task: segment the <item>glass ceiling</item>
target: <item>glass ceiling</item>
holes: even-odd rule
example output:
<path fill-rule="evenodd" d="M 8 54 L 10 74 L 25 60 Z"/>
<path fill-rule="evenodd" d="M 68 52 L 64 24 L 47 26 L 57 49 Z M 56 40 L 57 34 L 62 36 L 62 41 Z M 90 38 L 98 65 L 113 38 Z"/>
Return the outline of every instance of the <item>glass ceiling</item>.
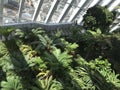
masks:
<path fill-rule="evenodd" d="M 119 6 L 120 6 L 120 0 L 0 0 L 0 25 L 7 24 L 16 23 L 27 22 L 31 22 L 48 23 L 52 24 L 59 23 L 70 23 L 76 21 L 79 23 L 77 24 L 81 24 L 83 17 L 83 16 L 86 12 L 88 9 L 88 8 L 92 7 L 97 4 L 102 5 L 100 6 L 105 6 L 111 11 L 115 10 L 118 11 L 118 16 L 120 17 L 120 9 L 116 7 Z M 119 20 L 118 23 L 116 25 L 118 24 L 119 26 Z M 120 19 L 120 18 L 116 18 L 118 19 L 116 20 Z M 111 27 L 113 27 L 112 24 Z"/>

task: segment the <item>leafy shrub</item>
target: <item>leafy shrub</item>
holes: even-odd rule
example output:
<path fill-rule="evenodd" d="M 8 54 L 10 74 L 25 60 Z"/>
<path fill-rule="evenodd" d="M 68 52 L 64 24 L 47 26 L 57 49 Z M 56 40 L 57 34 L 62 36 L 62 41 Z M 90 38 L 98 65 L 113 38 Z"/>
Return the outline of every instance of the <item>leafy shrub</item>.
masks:
<path fill-rule="evenodd" d="M 5 39 L 5 40 L 9 40 L 8 39 L 10 35 L 10 34 L 16 29 L 12 28 L 7 27 L 9 28 L 1 27 L 0 28 L 0 35 L 3 35 Z"/>
<path fill-rule="evenodd" d="M 88 30 L 88 29 L 93 30 L 95 31 L 98 27 L 99 28 L 103 31 L 101 32 L 108 32 L 109 28 L 109 25 L 113 22 L 114 18 L 114 14 L 107 9 L 107 8 L 100 6 L 95 6 L 93 7 L 89 9 L 88 9 L 87 13 L 84 17 L 84 21 L 83 19 L 84 23 L 84 27 Z"/>
<path fill-rule="evenodd" d="M 1 84 L 2 89 L 0 90 L 23 90 L 23 89 L 20 79 L 17 77 L 9 76 L 11 77 L 7 77 L 7 81 L 2 81 Z"/>
<path fill-rule="evenodd" d="M 104 90 L 108 89 L 113 90 L 119 90 L 120 86 L 119 74 L 116 74 L 114 70 L 111 69 L 111 65 L 106 59 L 99 57 L 101 58 L 95 58 L 102 54 L 100 53 L 102 52 L 98 52 L 102 47 L 106 48 L 107 43 L 110 48 L 112 47 L 110 42 L 108 41 L 112 39 L 111 38 L 110 35 L 106 36 L 102 34 L 100 30 L 95 31 L 91 31 L 89 30 L 85 33 L 79 34 L 81 38 L 78 38 L 79 41 L 76 41 L 74 37 L 71 42 L 67 41 L 68 37 L 67 38 L 59 35 L 51 36 L 44 32 L 40 29 L 35 29 L 26 36 L 30 38 L 25 38 L 24 32 L 21 33 L 23 33 L 22 38 L 18 38 L 20 34 L 12 40 L 8 41 L 1 41 L 0 48 L 1 52 L 0 53 L 0 61 L 1 73 L 0 75 L 4 75 L 0 80 L 1 87 L 0 88 L 2 90 L 91 90 L 89 89 L 96 90 Z M 80 42 L 85 43 L 86 46 L 83 48 L 81 48 L 81 44 Z M 88 51 L 93 54 L 95 52 L 99 53 L 97 55 L 93 55 L 89 54 Z M 86 50 L 81 55 L 80 51 L 82 49 Z M 34 38 L 32 38 L 32 42 L 30 36 L 33 34 Z M 96 47 L 96 44 L 100 44 L 99 47 Z M 89 58 L 90 62 L 85 60 Z M 105 44 L 102 40 L 106 40 Z M 92 60 L 88 57 L 91 57 L 95 59 L 92 59 Z M 24 41 L 29 40 L 28 43 Z M 82 55 L 84 58 L 80 57 Z M 115 37 L 114 34 L 113 37 Z"/>

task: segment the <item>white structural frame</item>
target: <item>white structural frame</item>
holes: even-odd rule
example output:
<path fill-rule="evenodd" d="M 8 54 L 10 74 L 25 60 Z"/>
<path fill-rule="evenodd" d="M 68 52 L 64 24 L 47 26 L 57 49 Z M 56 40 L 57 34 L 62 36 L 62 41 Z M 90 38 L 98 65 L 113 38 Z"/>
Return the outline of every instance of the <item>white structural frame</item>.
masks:
<path fill-rule="evenodd" d="M 39 0 L 38 3 L 37 9 L 36 7 L 34 14 L 33 15 L 32 21 L 36 21 L 37 18 L 39 14 L 41 8 L 44 0 Z"/>
<path fill-rule="evenodd" d="M 18 21 L 19 23 L 22 16 L 22 11 L 24 7 L 25 0 L 20 0 L 20 4 L 18 14 Z"/>
<path fill-rule="evenodd" d="M 120 0 L 114 0 L 108 7 L 109 12 L 110 11 L 113 11 L 114 10 L 116 6 L 120 4 Z"/>
<path fill-rule="evenodd" d="M 72 4 L 74 0 L 68 0 L 64 8 L 59 17 L 57 21 L 57 23 L 60 23 L 64 18 L 70 9 L 71 5 Z"/>
<path fill-rule="evenodd" d="M 106 5 L 104 2 L 104 0 L 102 0 L 100 4 L 99 5 L 104 7 L 105 6 L 110 4 L 114 1 L 112 0 L 108 1 Z"/>
<path fill-rule="evenodd" d="M 78 7 L 76 7 L 76 8 L 70 17 L 68 21 L 69 22 L 71 22 L 75 19 L 82 9 L 82 7 L 86 7 L 87 5 L 91 3 L 91 1 L 94 1 L 92 0 L 86 0 L 88 1 L 84 0 L 81 0 L 79 4 L 78 3 Z"/>
<path fill-rule="evenodd" d="M 89 3 L 88 4 L 86 8 L 82 7 L 85 9 L 80 12 L 80 17 L 77 21 L 78 24 L 82 24 L 81 23 L 83 19 L 83 15 L 85 15 L 85 14 L 88 9 L 89 8 L 90 8 L 91 3 L 95 1 L 94 0 Z M 100 0 L 95 4 L 103 4 L 101 3 L 105 0 Z"/>
<path fill-rule="evenodd" d="M 4 2 L 3 4 L 4 0 L 0 0 L 0 25 L 4 24 L 3 23 L 3 6 Z"/>
<path fill-rule="evenodd" d="M 120 28 L 120 23 L 118 23 L 112 27 L 111 28 L 110 32 L 112 32 L 119 28 Z"/>
<path fill-rule="evenodd" d="M 120 27 L 120 13 L 117 13 L 116 18 L 113 22 L 111 26 L 110 27 L 111 30 L 109 31 L 112 32 L 117 28 Z"/>
<path fill-rule="evenodd" d="M 109 5 L 106 5 L 108 9 L 112 4 L 113 3 L 117 0 L 110 0 L 112 1 L 107 4 Z"/>
<path fill-rule="evenodd" d="M 92 2 L 86 3 L 88 4 L 82 7 L 83 8 L 80 12 L 80 17 L 77 21 L 78 25 L 79 24 L 81 23 L 83 19 L 83 14 L 84 16 L 86 12 L 90 7 L 91 3 L 95 1 L 93 0 L 90 1 Z M 96 4 L 100 3 L 102 1 L 98 1 Z"/>
<path fill-rule="evenodd" d="M 58 5 L 60 1 L 61 0 L 54 0 L 51 6 L 46 18 L 44 23 L 48 23 L 50 20 L 52 16 Z"/>
<path fill-rule="evenodd" d="M 73 11 L 68 20 L 66 23 L 67 23 L 71 22 L 70 23 L 75 20 L 77 19 L 77 23 L 80 24 L 81 22 L 83 23 L 82 21 L 83 17 L 88 9 L 89 8 L 93 6 L 95 5 L 93 4 L 98 4 L 102 6 L 105 6 L 111 11 L 115 10 L 116 6 L 120 6 L 120 0 L 110 0 L 106 2 L 104 1 L 106 0 L 80 0 L 80 1 L 76 6 L 76 7 Z M 62 2 L 65 2 L 65 5 L 64 5 L 62 10 L 61 11 L 59 16 L 58 17 L 56 21 L 57 24 L 61 23 L 65 18 L 65 17 L 69 12 L 72 7 L 73 3 L 76 0 L 66 0 Z M 50 8 L 44 21 L 44 24 L 48 24 L 53 20 L 51 19 L 52 17 L 55 13 L 54 13 L 56 10 L 59 4 L 60 1 L 61 3 L 61 0 L 53 0 L 52 5 L 50 2 L 51 6 L 47 8 Z M 31 19 L 31 23 L 33 23 L 37 21 L 38 21 L 37 18 L 40 13 L 40 12 L 42 8 L 43 3 L 44 5 L 44 0 L 38 0 L 38 5 L 36 5 L 35 12 L 34 10 L 33 17 Z M 4 12 L 4 4 L 7 4 L 4 2 L 8 2 L 8 0 L 0 0 L 0 24 L 1 26 L 4 25 L 4 20 L 2 19 L 6 19 L 3 17 L 7 17 L 11 18 L 9 16 L 5 16 L 3 12 Z M 26 0 L 19 0 L 19 7 L 17 15 L 17 23 L 14 24 L 16 24 L 21 23 L 22 13 L 22 12 L 24 8 L 24 3 L 25 5 Z M 117 27 L 120 27 L 120 25 L 119 21 L 115 23 L 113 21 L 113 25 L 111 25 L 111 30 L 112 30 Z M 116 16 L 116 20 L 120 20 L 117 18 Z M 11 0 L 9 0 L 10 3 Z M 49 24 L 52 25 L 52 24 L 53 23 Z M 8 22 L 7 24 L 9 24 Z"/>

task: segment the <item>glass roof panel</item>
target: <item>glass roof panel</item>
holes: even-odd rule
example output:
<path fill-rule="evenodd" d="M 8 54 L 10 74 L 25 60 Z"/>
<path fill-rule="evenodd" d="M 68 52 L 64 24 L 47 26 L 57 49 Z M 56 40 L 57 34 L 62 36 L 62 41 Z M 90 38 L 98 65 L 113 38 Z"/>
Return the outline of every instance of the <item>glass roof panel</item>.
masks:
<path fill-rule="evenodd" d="M 1 3 L 0 8 L 0 23 L 6 23 L 4 24 L 11 23 L 29 22 L 30 22 L 51 23 L 62 23 L 73 22 L 77 20 L 79 22 L 81 22 L 83 16 L 87 10 L 89 8 L 97 4 L 108 7 L 108 8 L 111 12 L 113 10 L 120 11 L 115 9 L 118 6 L 120 6 L 120 0 L 0 0 Z M 52 6 L 52 5 L 56 7 L 51 8 Z M 50 8 L 51 10 L 51 12 L 49 14 Z M 49 19 L 47 21 L 46 17 L 47 18 Z M 42 2 L 41 4 L 38 2 Z M 23 4 L 20 3 L 23 2 Z M 40 8 L 38 7 L 39 5 L 40 7 Z M 58 2 L 60 3 L 57 3 Z M 54 4 L 56 5 L 53 5 Z M 67 10 L 64 10 L 65 9 Z M 46 19 L 46 22 L 45 21 Z"/>
<path fill-rule="evenodd" d="M 44 22 L 50 9 L 51 5 L 53 1 L 54 0 L 44 0 L 39 14 L 37 20 L 39 22 Z"/>
<path fill-rule="evenodd" d="M 12 23 L 17 22 L 17 18 L 19 6 L 19 0 L 13 0 L 9 1 L 10 0 L 6 1 L 5 0 L 3 7 L 3 19 L 4 23 Z"/>

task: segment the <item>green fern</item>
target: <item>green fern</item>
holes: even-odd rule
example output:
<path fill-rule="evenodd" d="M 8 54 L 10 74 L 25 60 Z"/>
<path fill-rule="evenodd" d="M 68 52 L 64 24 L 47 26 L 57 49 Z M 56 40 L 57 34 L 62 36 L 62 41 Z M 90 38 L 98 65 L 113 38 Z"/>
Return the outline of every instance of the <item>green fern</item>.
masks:
<path fill-rule="evenodd" d="M 43 89 L 41 90 L 63 90 L 61 83 L 55 80 L 54 80 L 52 76 L 50 76 L 43 79 L 41 79 L 37 81 L 36 82 L 37 85 Z"/>
<path fill-rule="evenodd" d="M 61 52 L 61 50 L 56 48 L 54 48 L 52 54 L 50 54 L 46 52 L 45 53 L 45 59 L 53 65 L 53 64 L 56 65 L 54 64 L 59 65 L 61 64 L 63 67 L 69 67 L 70 63 L 71 65 L 72 59 L 71 58 L 73 57 L 66 52 Z"/>
<path fill-rule="evenodd" d="M 0 90 L 23 90 L 22 84 L 21 83 L 20 78 L 12 76 L 8 76 L 10 77 L 7 77 L 7 81 L 2 81 L 1 84 L 2 89 Z"/>
<path fill-rule="evenodd" d="M 6 41 L 7 39 L 8 41 L 8 36 L 16 29 L 13 28 L 0 28 L 0 34 L 4 36 Z"/>

